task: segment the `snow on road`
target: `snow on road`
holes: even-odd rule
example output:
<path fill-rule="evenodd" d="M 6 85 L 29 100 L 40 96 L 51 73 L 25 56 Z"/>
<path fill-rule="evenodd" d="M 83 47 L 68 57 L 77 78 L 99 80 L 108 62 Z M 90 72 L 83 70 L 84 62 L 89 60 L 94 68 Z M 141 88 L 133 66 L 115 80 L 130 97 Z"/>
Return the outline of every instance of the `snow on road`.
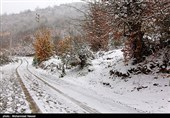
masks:
<path fill-rule="evenodd" d="M 28 103 L 26 100 L 26 96 L 25 96 L 23 91 L 20 85 L 20 83 L 18 79 L 16 73 L 16 69 L 18 65 L 19 67 L 19 63 L 13 63 L 0 67 L 1 68 L 0 71 L 0 113 L 31 113 Z"/>
<path fill-rule="evenodd" d="M 101 94 L 99 94 L 91 89 L 78 85 L 71 83 L 65 81 L 60 78 L 42 73 L 41 72 L 35 73 L 36 70 L 33 70 L 33 67 L 31 72 L 35 74 L 41 78 L 46 82 L 62 91 L 62 92 L 68 96 L 77 100 L 78 101 L 82 102 L 84 104 L 88 104 L 86 105 L 102 113 L 124 113 L 128 112 L 127 113 L 131 112 L 132 113 L 142 112 L 144 111 L 138 110 L 133 109 L 135 108 L 130 107 L 117 103 L 113 100 L 100 95 Z"/>
<path fill-rule="evenodd" d="M 105 113 L 132 112 L 136 112 L 159 113 L 170 113 L 170 91 L 169 82 L 168 78 L 164 77 L 160 74 L 153 74 L 147 75 L 141 74 L 132 76 L 132 78 L 126 79 L 114 78 L 110 76 L 109 71 L 114 68 L 117 63 L 120 63 L 118 68 L 122 71 L 126 70 L 122 62 L 122 58 L 123 58 L 121 50 L 114 50 L 112 51 L 106 52 L 102 55 L 97 57 L 98 58 L 92 61 L 92 65 L 86 69 L 80 70 L 75 69 L 67 70 L 67 75 L 63 78 L 59 78 L 59 73 L 54 73 L 49 70 L 36 69 L 31 65 L 32 61 L 32 58 L 26 58 L 30 62 L 28 67 L 30 70 L 32 72 L 43 79 L 50 84 L 56 87 L 66 94 L 84 103 L 93 108 L 94 108 L 100 112 Z M 137 89 L 143 86 L 147 88 Z M 88 72 L 90 68 L 91 72 Z"/>
<path fill-rule="evenodd" d="M 20 112 L 28 113 L 32 111 L 31 110 L 28 103 L 30 102 L 26 98 L 16 74 L 16 69 L 18 66 L 18 73 L 25 87 L 28 91 L 31 97 L 33 102 L 35 103 L 42 113 L 142 113 L 170 113 L 170 91 L 169 82 L 168 78 L 162 76 L 158 74 L 156 75 L 135 75 L 131 78 L 127 79 L 123 79 L 112 77 L 110 76 L 109 71 L 119 62 L 119 69 L 125 72 L 126 68 L 125 69 L 122 63 L 121 67 L 122 58 L 122 54 L 120 50 L 116 50 L 114 51 L 105 52 L 103 56 L 98 54 L 95 60 L 92 60 L 92 65 L 82 70 L 75 68 L 67 70 L 67 74 L 64 78 L 59 78 L 60 74 L 59 70 L 56 72 L 49 72 L 52 70 L 43 70 L 32 66 L 32 58 L 25 57 L 19 58 L 21 64 L 19 67 L 19 63 L 12 63 L 8 65 L 1 67 L 1 81 L 0 112 L 4 113 L 5 112 L 9 113 Z M 61 61 L 54 59 L 52 59 L 45 63 L 49 65 L 51 63 L 61 63 Z M 144 89 L 137 89 L 144 85 Z"/>
<path fill-rule="evenodd" d="M 62 95 L 57 91 L 52 88 L 48 85 L 40 80 L 35 76 L 28 72 L 27 67 L 27 62 L 23 60 L 23 64 L 19 67 L 19 73 L 22 79 L 25 84 L 26 87 L 35 101 L 39 108 L 42 112 L 43 113 L 85 113 L 86 111 L 80 107 L 76 104 L 75 104 L 67 98 Z"/>

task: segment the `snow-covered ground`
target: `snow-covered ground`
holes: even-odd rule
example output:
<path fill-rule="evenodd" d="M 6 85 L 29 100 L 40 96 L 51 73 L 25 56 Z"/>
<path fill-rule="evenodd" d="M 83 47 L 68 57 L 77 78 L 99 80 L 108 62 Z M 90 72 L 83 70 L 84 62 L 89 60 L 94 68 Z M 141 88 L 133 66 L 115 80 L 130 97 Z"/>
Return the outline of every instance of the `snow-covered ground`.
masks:
<path fill-rule="evenodd" d="M 28 103 L 26 100 L 26 96 L 24 94 L 18 79 L 16 73 L 16 69 L 18 65 L 19 67 L 19 63 L 15 62 L 16 63 L 11 63 L 7 65 L 0 67 L 0 113 L 31 113 Z"/>
<path fill-rule="evenodd" d="M 22 60 L 21 66 L 18 69 L 19 74 L 23 82 L 28 90 L 34 101 L 37 105 L 42 113 L 97 113 L 142 113 L 170 113 L 170 84 L 169 86 L 170 79 L 168 75 L 156 73 L 146 75 L 144 74 L 132 75 L 131 78 L 121 79 L 122 78 L 110 75 L 110 70 L 116 69 L 122 72 L 124 72 L 129 68 L 134 66 L 125 66 L 123 62 L 123 58 L 121 50 L 111 50 L 113 51 L 105 52 L 96 54 L 96 59 L 92 60 L 92 65 L 80 70 L 76 67 L 71 69 L 66 69 L 66 75 L 61 79 L 60 76 L 61 70 L 58 70 L 56 66 L 53 66 L 53 64 L 57 65 L 58 67 L 61 66 L 61 61 L 57 58 L 53 58 L 48 61 L 44 62 L 46 70 L 40 68 L 36 68 L 32 66 L 32 62 L 33 58 L 29 57 L 18 58 Z M 18 63 L 2 66 L 1 72 L 4 77 L 4 74 L 5 69 L 13 68 L 13 71 L 20 64 Z M 6 72 L 6 76 L 9 76 L 8 72 Z M 5 82 L 5 81 L 1 76 L 1 80 Z M 4 89 L 4 85 L 0 87 Z M 6 109 L 1 112 L 7 111 Z M 9 84 L 7 79 L 7 84 Z"/>

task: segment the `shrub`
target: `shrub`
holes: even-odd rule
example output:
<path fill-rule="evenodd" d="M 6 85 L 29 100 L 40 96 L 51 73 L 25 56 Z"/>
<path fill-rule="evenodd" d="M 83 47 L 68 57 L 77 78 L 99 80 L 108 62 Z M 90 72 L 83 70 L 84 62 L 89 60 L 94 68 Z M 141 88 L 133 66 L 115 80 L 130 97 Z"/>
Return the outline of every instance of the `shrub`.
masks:
<path fill-rule="evenodd" d="M 0 66 L 5 65 L 3 64 L 8 64 L 10 61 L 11 63 L 11 61 L 8 56 L 3 53 L 4 54 L 0 54 Z"/>

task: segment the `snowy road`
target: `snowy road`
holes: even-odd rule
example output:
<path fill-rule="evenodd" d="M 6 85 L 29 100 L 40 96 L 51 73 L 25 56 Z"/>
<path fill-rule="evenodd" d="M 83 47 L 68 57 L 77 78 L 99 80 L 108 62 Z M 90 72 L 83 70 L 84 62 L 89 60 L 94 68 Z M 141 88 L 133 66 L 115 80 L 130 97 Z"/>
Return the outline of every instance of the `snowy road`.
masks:
<path fill-rule="evenodd" d="M 126 79 L 126 80 L 110 76 L 109 71 L 114 68 L 124 71 L 127 68 L 122 68 L 124 63 L 119 60 L 121 59 L 120 50 L 116 50 L 118 51 L 106 52 L 103 57 L 98 57 L 94 60 L 92 60 L 92 64 L 93 65 L 81 70 L 77 68 L 67 69 L 66 72 L 67 74 L 62 78 L 60 78 L 60 70 L 56 68 L 56 70 L 50 65 L 55 63 L 57 66 L 61 63 L 59 59 L 54 57 L 47 61 L 43 63 L 46 69 L 36 68 L 32 66 L 33 57 L 14 57 L 14 61 L 6 65 L 0 67 L 0 113 L 140 113 L 138 112 L 147 113 L 169 113 L 170 109 L 170 92 L 169 81 L 166 75 L 159 74 L 155 73 L 148 75 L 141 74 L 137 75 L 133 75 L 132 78 Z M 117 67 L 114 63 L 118 63 Z M 89 73 L 89 69 L 91 70 Z"/>
<path fill-rule="evenodd" d="M 90 89 L 83 86 L 71 83 L 65 81 L 60 78 L 56 78 L 56 76 L 48 75 L 47 73 L 45 74 L 38 71 L 36 73 L 36 69 L 32 67 L 32 66 L 26 59 L 22 59 L 22 62 L 18 69 L 18 73 L 28 91 L 30 95 L 34 101 L 33 103 L 37 105 L 41 112 L 46 113 L 98 113 L 132 113 L 143 112 L 141 111 L 136 109 L 116 102 L 112 99 L 105 97 L 107 96 L 102 96 L 98 94 L 94 91 Z"/>
<path fill-rule="evenodd" d="M 18 67 L 19 63 L 11 63 L 2 67 L 0 67 L 0 113 L 31 113 L 31 111 L 29 107 L 29 103 L 27 101 L 28 95 L 26 98 L 25 93 L 18 77 L 16 73 L 16 68 Z"/>
<path fill-rule="evenodd" d="M 77 105 L 76 105 L 71 101 L 70 101 L 60 93 L 57 91 L 47 83 L 46 83 L 43 81 L 38 77 L 34 75 L 27 70 L 27 62 L 24 60 L 22 60 L 21 64 L 17 70 L 18 70 L 18 73 L 28 91 L 30 95 L 33 99 L 35 103 L 41 111 L 43 113 L 78 113 L 76 112 L 82 113 L 87 112 L 81 108 Z"/>

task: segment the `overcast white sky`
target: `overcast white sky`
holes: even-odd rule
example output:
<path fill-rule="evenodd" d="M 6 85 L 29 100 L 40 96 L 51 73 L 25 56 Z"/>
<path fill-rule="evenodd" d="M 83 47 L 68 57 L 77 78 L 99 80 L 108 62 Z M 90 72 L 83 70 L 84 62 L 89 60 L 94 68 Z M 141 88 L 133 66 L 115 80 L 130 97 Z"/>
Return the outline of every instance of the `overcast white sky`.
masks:
<path fill-rule="evenodd" d="M 60 5 L 58 4 L 68 3 L 75 2 L 79 2 L 82 0 L 0 0 L 0 13 L 1 15 L 5 13 L 9 14 L 14 13 L 18 13 L 22 11 L 29 10 L 27 9 L 34 10 L 38 7 L 39 8 L 45 8 L 49 6 Z"/>

